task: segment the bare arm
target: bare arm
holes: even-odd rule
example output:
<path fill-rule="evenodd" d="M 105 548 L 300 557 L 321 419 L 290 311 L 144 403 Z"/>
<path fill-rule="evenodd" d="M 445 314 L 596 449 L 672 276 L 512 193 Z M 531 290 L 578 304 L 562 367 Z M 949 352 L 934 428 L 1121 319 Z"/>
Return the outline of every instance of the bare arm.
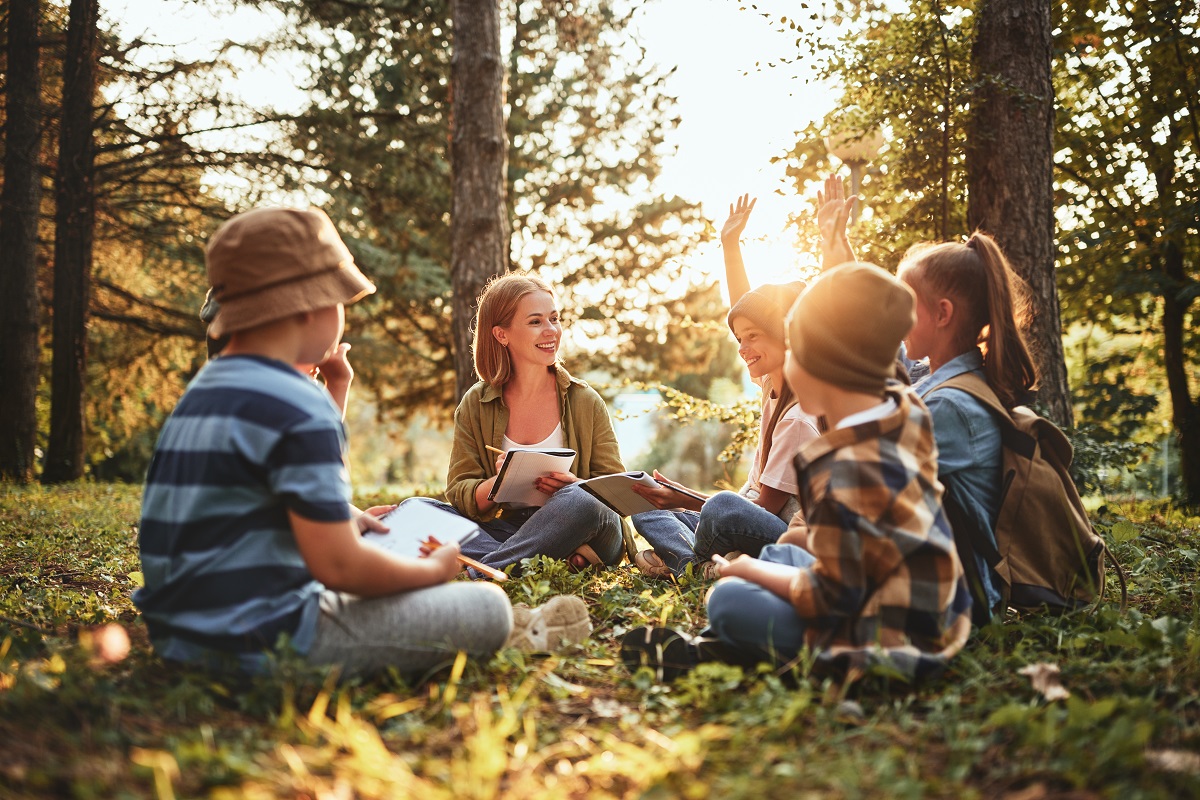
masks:
<path fill-rule="evenodd" d="M 725 565 L 719 566 L 720 577 L 739 577 L 761 586 L 779 597 L 790 601 L 790 591 L 792 581 L 799 569 L 789 565 L 763 561 L 746 555 L 742 555 Z"/>
<path fill-rule="evenodd" d="M 348 360 L 347 352 L 352 345 L 343 342 L 339 344 L 330 357 L 314 367 L 314 377 L 319 374 L 324 380 L 326 389 L 341 412 L 343 421 L 345 420 L 349 389 L 355 373 Z"/>
<path fill-rule="evenodd" d="M 646 499 L 659 509 L 668 510 L 681 508 L 694 511 L 700 511 L 703 506 L 704 501 L 670 488 L 675 482 L 667 479 L 655 470 L 653 474 L 655 479 L 668 485 L 652 487 L 640 484 L 634 484 L 630 487 L 632 491 Z M 697 490 L 688 489 L 693 492 Z"/>
<path fill-rule="evenodd" d="M 442 546 L 426 558 L 414 559 L 394 555 L 363 542 L 354 521 L 328 523 L 312 521 L 289 510 L 289 518 L 299 551 L 312 575 L 328 588 L 367 597 L 379 597 L 447 582 L 458 573 L 460 566 L 456 560 L 459 550 L 457 544 Z"/>
<path fill-rule="evenodd" d="M 762 508 L 774 514 L 778 515 L 792 495 L 780 490 L 766 485 L 761 485 L 759 495 L 753 502 Z"/>
<path fill-rule="evenodd" d="M 747 193 L 738 198 L 736 204 L 731 204 L 728 218 L 723 225 L 720 234 L 731 306 L 750 290 L 750 287 L 740 247 L 740 238 L 756 203 L 756 198 L 750 198 Z"/>

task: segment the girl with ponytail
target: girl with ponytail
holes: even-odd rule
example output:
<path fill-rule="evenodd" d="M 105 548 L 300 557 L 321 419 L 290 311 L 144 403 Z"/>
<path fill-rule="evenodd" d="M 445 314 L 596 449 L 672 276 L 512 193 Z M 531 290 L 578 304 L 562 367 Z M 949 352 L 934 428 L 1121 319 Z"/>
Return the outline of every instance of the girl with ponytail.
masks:
<path fill-rule="evenodd" d="M 967 574 L 976 582 L 976 595 L 986 597 L 987 604 L 975 603 L 977 623 L 986 621 L 1000 596 L 995 576 L 979 549 L 996 548 L 994 528 L 1001 500 L 1001 436 L 999 424 L 982 403 L 963 390 L 941 385 L 968 372 L 984 380 L 1007 409 L 1028 402 L 1036 381 L 1036 372 L 1018 323 L 1019 310 L 1025 307 L 1016 294 L 1023 285 L 992 236 L 976 231 L 965 243 L 918 244 L 907 252 L 897 274 L 916 294 L 916 323 L 905 342 L 906 359 L 927 359 L 929 374 L 914 382 L 913 388 L 931 411 L 938 453 L 938 477 L 945 487 L 944 502 Z M 918 361 L 910 372 L 914 376 L 925 367 Z"/>

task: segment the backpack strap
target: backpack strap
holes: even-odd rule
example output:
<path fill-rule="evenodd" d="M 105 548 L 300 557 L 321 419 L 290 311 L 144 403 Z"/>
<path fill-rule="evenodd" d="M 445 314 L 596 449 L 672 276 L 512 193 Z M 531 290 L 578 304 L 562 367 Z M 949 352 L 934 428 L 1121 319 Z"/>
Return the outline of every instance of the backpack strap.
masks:
<path fill-rule="evenodd" d="M 998 397 L 985 380 L 970 372 L 966 372 L 948 379 L 931 390 L 930 394 L 944 388 L 955 388 L 968 394 L 991 410 L 1004 422 L 1003 431 L 1006 446 L 1021 450 L 1023 445 L 1027 446 L 1030 456 L 1037 443 L 1017 429 L 1010 410 L 1004 407 Z M 1117 573 L 1121 591 L 1120 611 L 1123 615 L 1127 609 L 1127 577 L 1119 562 L 1101 538 L 1102 558 L 1106 557 Z M 1106 593 L 1106 586 L 1101 583 L 1092 611 L 1099 607 Z M 1062 459 L 1063 463 L 1069 464 L 1071 459 L 1067 457 Z M 1029 438 L 1028 442 L 1018 441 Z"/>
<path fill-rule="evenodd" d="M 1123 616 L 1127 610 L 1127 577 L 1122 567 L 1119 562 L 1111 552 L 1106 543 L 1102 542 L 1103 551 L 1102 556 L 1106 556 L 1111 564 L 1115 569 L 1118 577 L 1121 593 L 1120 612 Z M 1101 591 L 1096 603 L 1097 608 L 1100 601 L 1103 597 L 1104 587 L 1101 587 Z"/>
<path fill-rule="evenodd" d="M 984 379 L 971 372 L 966 372 L 948 379 L 932 389 L 929 394 L 947 388 L 958 389 L 970 395 L 987 407 L 1001 418 L 1013 424 L 1012 417 L 1009 410 L 1005 408 L 995 393 Z"/>

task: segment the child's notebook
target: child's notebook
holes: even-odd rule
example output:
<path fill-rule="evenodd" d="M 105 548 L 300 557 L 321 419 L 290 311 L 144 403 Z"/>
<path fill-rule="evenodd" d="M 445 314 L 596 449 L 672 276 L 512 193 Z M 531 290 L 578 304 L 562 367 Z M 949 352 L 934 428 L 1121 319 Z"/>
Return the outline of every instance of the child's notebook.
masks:
<path fill-rule="evenodd" d="M 626 516 L 658 509 L 650 501 L 633 491 L 632 486 L 638 484 L 653 487 L 664 486 L 682 494 L 704 502 L 706 498 L 702 495 L 673 484 L 659 480 L 641 470 L 595 477 L 588 480 L 580 481 L 578 485 L 598 499 L 621 516 Z"/>
<path fill-rule="evenodd" d="M 455 542 L 461 544 L 469 540 L 479 533 L 479 527 L 473 520 L 424 502 L 406 502 L 379 518 L 391 529 L 386 533 L 367 531 L 363 540 L 399 555 L 414 557 L 420 557 L 420 546 L 432 536 L 443 545 Z"/>
<path fill-rule="evenodd" d="M 570 449 L 513 448 L 508 450 L 488 499 L 493 502 L 518 507 L 543 507 L 550 497 L 537 489 L 534 484 L 536 478 L 554 472 L 570 472 L 576 453 Z"/>

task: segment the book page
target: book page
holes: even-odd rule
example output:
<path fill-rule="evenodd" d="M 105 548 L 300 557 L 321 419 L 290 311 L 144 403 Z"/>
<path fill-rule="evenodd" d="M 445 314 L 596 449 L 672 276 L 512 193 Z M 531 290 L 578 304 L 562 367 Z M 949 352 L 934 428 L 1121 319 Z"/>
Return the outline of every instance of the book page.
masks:
<path fill-rule="evenodd" d="M 570 472 L 576 453 L 569 449 L 539 450 L 538 449 L 514 449 L 508 451 L 497 480 L 489 496 L 493 502 L 520 507 L 540 507 L 545 505 L 549 497 L 534 486 L 535 478 L 554 472 Z"/>
<path fill-rule="evenodd" d="M 364 541 L 399 555 L 420 558 L 420 546 L 432 535 L 442 544 L 456 542 L 460 544 L 475 536 L 480 531 L 477 522 L 456 513 L 422 502 L 405 502 L 379 519 L 391 529 L 386 533 L 368 531 L 363 536 Z"/>
<path fill-rule="evenodd" d="M 657 488 L 658 484 L 647 472 L 635 471 L 597 477 L 581 482 L 583 488 L 595 496 L 620 515 L 627 516 L 657 509 L 650 501 L 634 492 L 632 487 L 635 483 Z"/>

